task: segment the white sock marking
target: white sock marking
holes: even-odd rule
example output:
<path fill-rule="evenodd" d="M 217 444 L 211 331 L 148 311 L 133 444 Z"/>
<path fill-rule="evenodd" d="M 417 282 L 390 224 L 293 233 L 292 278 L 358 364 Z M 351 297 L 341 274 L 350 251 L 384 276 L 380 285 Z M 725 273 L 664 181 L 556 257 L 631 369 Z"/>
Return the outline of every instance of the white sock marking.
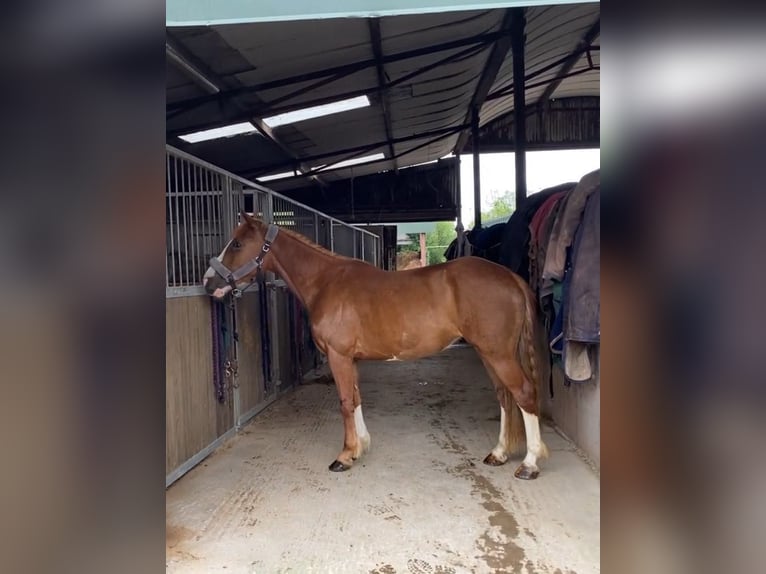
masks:
<path fill-rule="evenodd" d="M 537 459 L 543 455 L 543 450 L 540 429 L 539 420 L 537 416 L 520 409 L 523 416 L 525 426 L 527 445 L 527 453 L 522 463 L 533 468 L 537 468 Z"/>
<path fill-rule="evenodd" d="M 507 460 L 507 450 L 508 446 L 506 440 L 506 429 L 508 424 L 508 420 L 505 409 L 501 405 L 500 410 L 500 428 L 498 442 L 494 449 L 492 451 L 492 455 L 497 459 L 503 462 Z"/>
<path fill-rule="evenodd" d="M 363 451 L 369 450 L 371 439 L 363 418 L 362 408 L 359 404 L 354 411 L 354 418 L 357 435 L 361 444 Z"/>

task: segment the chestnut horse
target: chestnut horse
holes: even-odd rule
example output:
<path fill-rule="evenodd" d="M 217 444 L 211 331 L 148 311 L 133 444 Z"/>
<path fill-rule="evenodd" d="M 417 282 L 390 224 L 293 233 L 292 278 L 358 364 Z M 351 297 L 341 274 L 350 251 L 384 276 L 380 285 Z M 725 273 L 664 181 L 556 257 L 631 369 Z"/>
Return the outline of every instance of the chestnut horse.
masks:
<path fill-rule="evenodd" d="M 362 261 L 334 254 L 294 232 L 266 224 L 243 211 L 241 221 L 221 255 L 213 258 L 203 280 L 206 292 L 218 300 L 230 293 L 237 295 L 253 281 L 259 269 L 279 274 L 307 311 L 315 344 L 326 355 L 336 384 L 345 431 L 343 448 L 329 468 L 333 471 L 346 471 L 370 446 L 370 437 L 363 419 L 356 361 L 362 359 L 395 361 L 421 358 L 441 351 L 461 337 L 474 346 L 482 360 L 496 389 L 500 405 L 500 431 L 497 445 L 483 461 L 490 465 L 502 465 L 526 434 L 527 454 L 514 476 L 525 480 L 538 477 L 538 458 L 548 455 L 539 430 L 538 380 L 534 344 L 535 337 L 534 298 L 524 280 L 506 268 L 478 257 L 464 257 L 442 264 L 404 271 L 384 271 Z"/>

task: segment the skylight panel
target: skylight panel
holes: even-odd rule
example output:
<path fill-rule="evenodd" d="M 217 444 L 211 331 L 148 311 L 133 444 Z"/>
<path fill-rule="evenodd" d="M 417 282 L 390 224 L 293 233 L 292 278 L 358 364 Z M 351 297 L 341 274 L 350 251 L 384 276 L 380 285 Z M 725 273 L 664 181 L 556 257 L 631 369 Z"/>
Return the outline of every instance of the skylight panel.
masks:
<path fill-rule="evenodd" d="M 292 177 L 296 174 L 293 170 L 289 172 L 285 172 L 274 174 L 258 177 L 256 179 L 263 182 Z"/>
<path fill-rule="evenodd" d="M 385 159 L 384 153 L 378 153 L 370 155 L 350 159 L 331 164 L 325 165 L 318 169 L 324 170 L 327 169 L 336 169 L 373 161 Z"/>
<path fill-rule="evenodd" d="M 321 105 L 310 107 L 265 118 L 263 120 L 266 125 L 272 128 L 279 126 L 339 113 L 369 106 L 370 102 L 366 95 L 361 96 Z"/>
<path fill-rule="evenodd" d="M 209 140 L 222 138 L 247 133 L 257 132 L 256 126 L 249 122 L 239 123 L 200 131 L 180 136 L 181 139 L 189 143 L 196 143 Z"/>

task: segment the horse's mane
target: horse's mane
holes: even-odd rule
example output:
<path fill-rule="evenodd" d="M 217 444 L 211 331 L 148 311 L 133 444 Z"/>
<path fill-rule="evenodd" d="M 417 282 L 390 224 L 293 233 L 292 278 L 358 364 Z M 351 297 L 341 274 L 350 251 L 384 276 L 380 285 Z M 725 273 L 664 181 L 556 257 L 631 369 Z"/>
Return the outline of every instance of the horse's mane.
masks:
<path fill-rule="evenodd" d="M 279 226 L 280 233 L 285 233 L 300 242 L 318 251 L 337 258 L 345 258 L 341 255 L 333 252 L 309 239 L 305 236 L 291 229 Z"/>
<path fill-rule="evenodd" d="M 305 236 L 298 232 L 289 228 L 278 225 L 279 229 L 279 233 L 285 233 L 294 239 L 315 250 L 336 258 L 346 258 L 343 256 L 333 252 L 309 239 Z M 253 217 L 265 228 L 267 228 L 269 224 L 254 215 Z"/>

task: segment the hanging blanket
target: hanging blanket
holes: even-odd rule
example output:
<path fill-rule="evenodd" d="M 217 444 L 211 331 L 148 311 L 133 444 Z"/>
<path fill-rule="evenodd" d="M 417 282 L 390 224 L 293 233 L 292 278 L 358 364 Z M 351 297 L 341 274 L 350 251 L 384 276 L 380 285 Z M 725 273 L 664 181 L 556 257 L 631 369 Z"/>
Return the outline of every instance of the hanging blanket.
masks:
<path fill-rule="evenodd" d="M 600 190 L 596 189 L 588 198 L 582 220 L 577 230 L 571 252 L 571 268 L 567 272 L 565 283 L 567 290 L 564 323 L 564 368 L 567 380 L 577 382 L 588 382 L 595 376 L 595 357 L 600 339 Z"/>
<path fill-rule="evenodd" d="M 533 217 L 529 227 L 530 234 L 529 253 L 529 282 L 533 292 L 537 294 L 541 285 L 542 273 L 545 260 L 545 255 L 551 228 L 556 216 L 561 199 L 565 196 L 566 192 L 562 191 L 551 196 L 542 204 Z"/>
<path fill-rule="evenodd" d="M 554 280 L 563 280 L 566 261 L 566 251 L 571 245 L 583 214 L 588 197 L 598 188 L 600 180 L 600 172 L 597 170 L 584 176 L 572 191 L 564 197 L 552 229 L 548 244 L 543 272 L 543 285 L 541 290 L 543 295 L 548 292 Z"/>
<path fill-rule="evenodd" d="M 511 216 L 504 228 L 502 245 L 500 251 L 500 263 L 521 276 L 525 281 L 529 282 L 529 251 L 530 235 L 529 226 L 533 217 L 542 204 L 553 195 L 571 188 L 576 184 L 566 183 L 533 194 L 526 198 Z"/>
<path fill-rule="evenodd" d="M 577 341 L 585 343 L 600 343 L 600 192 L 598 188 L 588 199 L 581 223 L 575 236 L 572 253 L 572 274 L 569 297 L 570 304 L 566 318 L 565 337 L 567 341 Z"/>

